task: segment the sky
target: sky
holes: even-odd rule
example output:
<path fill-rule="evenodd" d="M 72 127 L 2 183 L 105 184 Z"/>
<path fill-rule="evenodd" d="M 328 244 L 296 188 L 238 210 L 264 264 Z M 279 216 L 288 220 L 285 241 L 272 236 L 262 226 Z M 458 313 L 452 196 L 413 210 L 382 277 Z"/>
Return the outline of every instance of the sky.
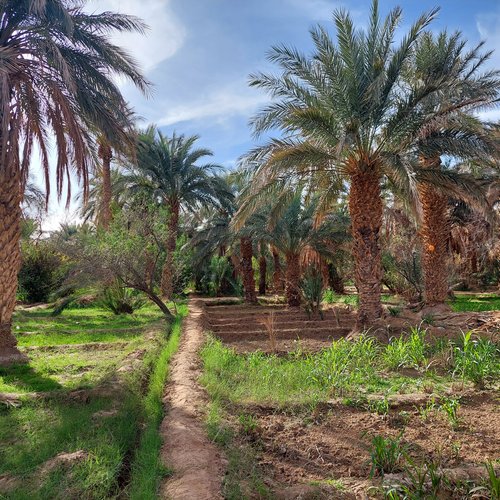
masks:
<path fill-rule="evenodd" d="M 251 116 L 270 100 L 262 91 L 248 86 L 248 76 L 253 72 L 273 70 L 273 66 L 266 60 L 266 54 L 273 45 L 285 43 L 307 52 L 311 46 L 308 29 L 318 23 L 332 30 L 331 13 L 337 8 L 349 9 L 358 27 L 367 24 L 371 0 L 112 0 L 90 0 L 85 7 L 89 12 L 116 11 L 141 17 L 149 27 L 146 35 L 121 35 L 113 40 L 128 50 L 136 59 L 153 86 L 152 96 L 145 98 L 126 82 L 120 83 L 124 95 L 143 119 L 141 127 L 154 122 L 166 134 L 175 133 L 200 136 L 198 145 L 211 149 L 214 153 L 213 161 L 227 168 L 233 168 L 239 157 L 255 145 L 248 123 Z M 441 7 L 438 17 L 431 25 L 432 30 L 461 31 L 471 44 L 486 40 L 485 49 L 498 49 L 489 63 L 492 67 L 500 68 L 500 0 L 380 0 L 380 9 L 383 15 L 396 5 L 403 7 L 403 21 L 399 32 L 403 33 L 420 14 L 437 6 Z M 75 202 L 68 209 L 52 195 L 44 227 L 47 231 L 55 228 L 62 222 L 78 221 Z M 500 119 L 499 109 L 484 115 L 488 119 Z"/>

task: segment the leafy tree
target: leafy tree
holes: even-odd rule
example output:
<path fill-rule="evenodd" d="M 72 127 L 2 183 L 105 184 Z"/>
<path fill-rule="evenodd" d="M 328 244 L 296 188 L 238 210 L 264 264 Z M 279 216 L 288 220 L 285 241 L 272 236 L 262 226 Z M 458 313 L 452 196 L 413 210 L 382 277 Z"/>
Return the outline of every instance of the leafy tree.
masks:
<path fill-rule="evenodd" d="M 57 191 L 61 193 L 64 180 L 72 169 L 83 184 L 83 190 L 87 192 L 89 167 L 94 145 L 88 128 L 105 131 L 108 137 L 122 134 L 121 121 L 117 116 L 125 109 L 123 98 L 116 84 L 116 76 L 126 77 L 141 89 L 146 91 L 147 83 L 138 71 L 134 62 L 124 51 L 110 42 L 109 35 L 115 32 L 144 31 L 144 24 L 134 17 L 108 12 L 100 14 L 87 14 L 81 9 L 82 2 L 62 0 L 3 0 L 0 4 L 0 52 L 1 56 L 0 101 L 0 364 L 25 360 L 16 347 L 15 337 L 11 334 L 11 321 L 16 299 L 17 277 L 21 260 L 19 247 L 21 207 L 25 182 L 28 177 L 32 152 L 37 144 L 46 181 L 46 195 L 49 195 L 49 137 L 53 137 L 57 156 L 56 173 Z"/>
<path fill-rule="evenodd" d="M 172 319 L 173 315 L 159 294 L 159 281 L 162 265 L 165 259 L 165 247 L 161 238 L 166 230 L 166 211 L 155 206 L 144 205 L 140 208 L 135 206 L 134 211 L 117 212 L 107 231 L 86 231 L 78 232 L 61 244 L 61 249 L 75 265 L 65 284 L 74 289 L 81 289 L 99 284 L 104 288 L 117 284 L 122 288 L 130 288 L 141 292 L 157 305 L 168 319 Z"/>

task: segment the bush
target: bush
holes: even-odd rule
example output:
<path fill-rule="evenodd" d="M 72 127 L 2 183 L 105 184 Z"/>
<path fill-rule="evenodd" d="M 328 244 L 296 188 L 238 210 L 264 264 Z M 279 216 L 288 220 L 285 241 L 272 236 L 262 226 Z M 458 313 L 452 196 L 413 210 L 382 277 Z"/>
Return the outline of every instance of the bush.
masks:
<path fill-rule="evenodd" d="M 30 303 L 47 302 L 54 291 L 60 287 L 67 274 L 68 268 L 65 264 L 64 258 L 46 242 L 33 243 L 32 241 L 27 241 L 22 243 L 22 264 L 19 276 L 18 296 L 20 300 Z"/>
<path fill-rule="evenodd" d="M 304 298 L 306 311 L 309 317 L 316 312 L 323 318 L 323 315 L 321 309 L 321 304 L 323 292 L 323 280 L 321 275 L 315 267 L 311 266 L 306 271 L 300 285 L 303 298 Z"/>
<path fill-rule="evenodd" d="M 140 292 L 123 286 L 117 282 L 112 285 L 104 288 L 99 299 L 99 305 L 102 307 L 111 311 L 116 315 L 123 314 L 131 314 L 145 304 L 145 298 Z"/>

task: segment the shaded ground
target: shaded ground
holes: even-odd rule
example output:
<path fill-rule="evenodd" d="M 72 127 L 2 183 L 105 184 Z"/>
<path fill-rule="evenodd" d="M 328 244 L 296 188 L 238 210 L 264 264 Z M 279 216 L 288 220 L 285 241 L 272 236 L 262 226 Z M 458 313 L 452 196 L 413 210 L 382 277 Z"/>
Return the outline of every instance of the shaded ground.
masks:
<path fill-rule="evenodd" d="M 162 317 L 153 307 L 146 307 L 133 315 L 117 316 L 100 308 L 70 309 L 54 319 L 49 310 L 40 307 L 17 311 L 14 327 L 21 348 L 30 358 L 29 364 L 0 369 L 0 497 L 12 499 L 41 498 L 107 498 L 115 496 L 127 488 L 133 456 L 143 415 L 143 392 L 156 357 L 165 340 L 165 323 L 157 321 Z"/>

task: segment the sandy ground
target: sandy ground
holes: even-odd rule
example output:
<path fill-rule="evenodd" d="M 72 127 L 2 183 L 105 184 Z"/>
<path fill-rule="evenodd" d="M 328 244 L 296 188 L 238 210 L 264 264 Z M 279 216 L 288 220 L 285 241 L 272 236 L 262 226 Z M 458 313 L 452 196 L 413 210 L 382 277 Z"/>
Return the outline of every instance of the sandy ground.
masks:
<path fill-rule="evenodd" d="M 174 470 L 174 474 L 161 485 L 161 497 L 176 500 L 214 500 L 221 499 L 221 484 L 223 476 L 223 466 L 219 450 L 207 437 L 203 421 L 203 410 L 207 402 L 206 396 L 198 381 L 201 369 L 198 353 L 204 341 L 201 319 L 203 304 L 195 299 L 189 299 L 189 314 L 184 323 L 180 347 L 172 362 L 170 381 L 166 388 L 164 402 L 166 409 L 166 415 L 161 426 L 161 432 L 163 443 L 161 454 L 164 465 Z"/>

